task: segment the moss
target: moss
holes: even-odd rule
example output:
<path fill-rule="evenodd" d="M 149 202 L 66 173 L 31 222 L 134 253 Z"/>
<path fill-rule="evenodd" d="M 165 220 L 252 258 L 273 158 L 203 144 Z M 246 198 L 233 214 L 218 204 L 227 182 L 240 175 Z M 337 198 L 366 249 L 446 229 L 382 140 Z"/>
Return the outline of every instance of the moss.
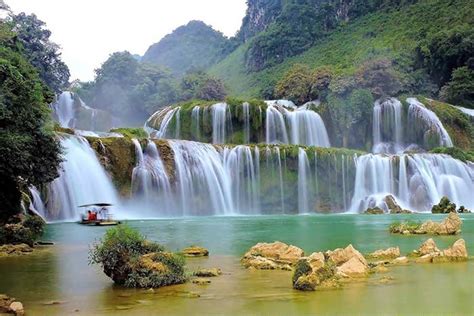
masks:
<path fill-rule="evenodd" d="M 101 163 L 111 176 L 114 184 L 121 196 L 130 196 L 131 192 L 131 181 L 133 169 L 136 163 L 135 158 L 135 148 L 130 138 L 102 138 L 86 137 L 92 147 L 97 154 Z"/>
<path fill-rule="evenodd" d="M 418 96 L 419 100 L 428 108 L 434 112 L 439 118 L 451 137 L 455 146 L 465 150 L 474 149 L 474 125 L 469 116 L 451 105 L 441 102 L 425 98 L 421 96 Z"/>
<path fill-rule="evenodd" d="M 114 129 L 111 129 L 110 132 L 122 134 L 124 137 L 131 138 L 146 138 L 149 136 L 148 135 L 143 128 L 118 128 Z"/>
<path fill-rule="evenodd" d="M 469 161 L 474 162 L 474 149 L 472 150 L 463 150 L 459 148 L 455 147 L 438 147 L 433 149 L 429 152 L 434 153 L 441 154 L 445 154 L 449 155 L 454 158 L 462 161 L 465 162 Z"/>
<path fill-rule="evenodd" d="M 54 126 L 53 130 L 56 132 L 61 133 L 73 135 L 75 134 L 73 129 L 69 128 L 66 128 L 62 127 L 57 123 L 55 123 Z"/>
<path fill-rule="evenodd" d="M 412 234 L 421 227 L 421 222 L 417 221 L 405 221 L 403 222 L 395 222 L 390 225 L 389 228 L 390 233 L 397 233 L 402 234 L 406 231 L 407 231 Z"/>

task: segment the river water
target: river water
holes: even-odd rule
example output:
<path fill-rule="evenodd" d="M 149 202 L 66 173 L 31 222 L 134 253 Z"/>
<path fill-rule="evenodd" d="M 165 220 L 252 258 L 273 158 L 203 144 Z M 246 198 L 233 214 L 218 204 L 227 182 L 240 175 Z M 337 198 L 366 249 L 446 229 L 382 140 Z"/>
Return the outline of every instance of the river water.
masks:
<path fill-rule="evenodd" d="M 276 240 L 302 247 L 307 253 L 347 246 L 350 242 L 363 253 L 392 246 L 400 246 L 401 252 L 407 253 L 418 247 L 428 236 L 401 236 L 388 234 L 389 223 L 406 218 L 424 220 L 430 219 L 441 220 L 444 216 L 424 215 L 382 215 L 378 216 L 356 215 L 270 216 L 246 217 L 203 217 L 127 222 L 131 226 L 138 229 L 149 238 L 163 244 L 172 252 L 195 243 L 210 249 L 210 257 L 186 259 L 189 272 L 200 267 L 220 267 L 225 274 L 213 279 L 210 285 L 200 286 L 190 283 L 153 290 L 125 289 L 114 285 L 97 266 L 88 265 L 88 246 L 100 238 L 107 228 L 101 227 L 87 227 L 71 223 L 49 224 L 44 239 L 54 241 L 56 246 L 38 250 L 33 255 L 11 258 L 0 258 L 0 292 L 15 297 L 24 304 L 28 315 L 126 315 L 201 314 L 268 314 L 277 315 L 300 314 L 359 314 L 363 315 L 438 314 L 474 314 L 474 261 L 445 264 L 415 264 L 390 268 L 388 273 L 371 275 L 367 280 L 346 285 L 342 289 L 299 292 L 291 288 L 291 271 L 250 271 L 240 266 L 239 259 L 256 242 L 272 242 Z M 474 252 L 474 217 L 467 214 L 464 218 L 461 236 L 433 236 L 440 249 L 448 247 L 458 238 L 465 238 L 470 255 Z M 384 285 L 377 281 L 386 276 L 392 276 L 394 280 Z"/>

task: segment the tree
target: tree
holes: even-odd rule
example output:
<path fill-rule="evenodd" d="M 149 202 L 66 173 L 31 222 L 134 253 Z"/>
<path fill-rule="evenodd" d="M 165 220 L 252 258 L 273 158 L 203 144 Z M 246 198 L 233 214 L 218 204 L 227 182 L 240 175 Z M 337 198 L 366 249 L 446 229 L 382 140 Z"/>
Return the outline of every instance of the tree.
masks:
<path fill-rule="evenodd" d="M 399 78 L 400 77 L 393 67 L 391 61 L 387 59 L 380 59 L 372 61 L 368 61 L 362 64 L 357 71 L 356 76 L 356 82 L 359 86 L 370 90 L 374 96 L 378 98 L 386 96 L 393 96 L 399 93 L 402 88 L 402 85 Z"/>
<path fill-rule="evenodd" d="M 68 67 L 61 59 L 60 47 L 56 44 L 50 41 L 51 32 L 45 28 L 45 23 L 37 18 L 35 14 L 27 15 L 24 12 L 17 15 L 11 15 L 11 22 L 13 26 L 13 30 L 17 35 L 17 39 L 22 45 L 24 54 L 30 63 L 38 70 L 40 78 L 54 91 L 58 92 L 65 88 L 68 84 L 70 73 Z"/>
<path fill-rule="evenodd" d="M 313 89 L 315 82 L 313 73 L 308 66 L 300 64 L 294 64 L 276 85 L 275 88 L 275 93 L 278 98 L 283 98 L 288 99 L 298 104 L 302 104 L 315 99 L 317 95 L 316 91 Z"/>
<path fill-rule="evenodd" d="M 350 134 L 354 127 L 365 122 L 368 122 L 371 116 L 374 100 L 370 91 L 366 89 L 356 89 L 351 92 L 347 98 L 343 98 L 334 94 L 331 94 L 328 99 L 330 108 L 329 109 L 334 122 L 338 131 L 342 136 L 343 142 L 342 147 L 349 147 L 349 142 Z"/>
<path fill-rule="evenodd" d="M 20 52 L 21 43 L 10 30 L 5 23 L 0 23 L 0 187 L 0 223 L 5 221 L 8 217 L 20 212 L 21 191 L 32 185 L 38 186 L 51 181 L 58 176 L 58 166 L 61 161 L 60 154 L 60 145 L 53 135 L 48 103 L 52 101 L 53 94 L 41 81 L 36 70 Z"/>
<path fill-rule="evenodd" d="M 474 70 L 464 66 L 465 67 L 460 67 L 453 71 L 452 76 L 452 80 L 447 84 L 446 89 L 446 101 L 452 103 L 474 108 Z"/>
<path fill-rule="evenodd" d="M 183 101 L 192 99 L 213 100 L 223 100 L 226 96 L 226 92 L 224 84 L 221 80 L 208 75 L 207 73 L 200 71 L 188 73 L 182 80 L 180 85 L 182 92 L 180 99 Z"/>

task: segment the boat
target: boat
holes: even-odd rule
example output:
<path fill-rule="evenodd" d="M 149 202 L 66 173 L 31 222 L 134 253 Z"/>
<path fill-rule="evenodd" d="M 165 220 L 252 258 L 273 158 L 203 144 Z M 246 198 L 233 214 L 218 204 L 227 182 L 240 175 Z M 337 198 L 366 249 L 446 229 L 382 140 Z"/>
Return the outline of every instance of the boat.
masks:
<path fill-rule="evenodd" d="M 78 207 L 88 207 L 92 208 L 87 212 L 91 212 L 96 207 L 100 207 L 99 211 L 94 210 L 93 212 L 96 218 L 92 219 L 85 217 L 81 218 L 81 219 L 78 223 L 82 225 L 93 226 L 113 226 L 121 224 L 121 222 L 117 221 L 112 218 L 112 215 L 107 208 L 113 205 L 109 203 L 95 203 L 93 204 L 85 204 Z M 96 217 L 98 215 L 101 217 L 99 218 Z"/>

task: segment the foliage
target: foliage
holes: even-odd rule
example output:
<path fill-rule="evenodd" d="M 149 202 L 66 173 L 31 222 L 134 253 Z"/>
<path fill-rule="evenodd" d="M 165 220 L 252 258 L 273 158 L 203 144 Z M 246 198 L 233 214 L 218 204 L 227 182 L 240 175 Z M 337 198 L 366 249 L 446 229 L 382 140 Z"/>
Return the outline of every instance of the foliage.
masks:
<path fill-rule="evenodd" d="M 121 134 L 125 137 L 130 138 L 146 138 L 149 136 L 148 135 L 143 128 L 118 128 L 110 130 L 110 132 L 113 132 Z"/>
<path fill-rule="evenodd" d="M 209 70 L 211 74 L 223 79 L 231 95 L 246 98 L 263 97 L 263 92 L 267 98 L 269 88 L 273 87 L 294 64 L 303 64 L 313 68 L 330 65 L 339 79 L 353 77 L 360 65 L 374 60 L 385 59 L 390 61 L 394 70 L 399 74 L 403 93 L 432 95 L 438 88 L 434 86 L 428 74 L 428 69 L 418 58 L 417 49 L 436 33 L 458 27 L 462 25 L 471 25 L 474 9 L 469 0 L 419 0 L 417 1 L 388 1 L 387 5 L 399 3 L 397 9 L 377 10 L 362 16 L 357 13 L 345 23 L 330 31 L 323 37 L 313 43 L 310 49 L 296 56 L 289 58 L 284 58 L 280 64 L 271 66 L 257 72 L 246 72 L 246 53 L 251 45 L 251 41 L 247 41 L 224 59 Z M 288 40 L 283 33 L 278 40 L 284 41 Z M 376 1 L 363 1 L 369 5 Z"/>
<path fill-rule="evenodd" d="M 392 223 L 389 227 L 389 232 L 392 233 L 402 233 L 405 231 L 412 233 L 419 229 L 421 226 L 421 222 L 417 221 L 405 221 L 401 222 L 399 221 Z"/>
<path fill-rule="evenodd" d="M 24 12 L 17 15 L 11 15 L 11 23 L 13 27 L 13 31 L 17 34 L 17 40 L 22 46 L 22 52 L 30 63 L 36 68 L 39 73 L 40 78 L 55 92 L 59 92 L 67 86 L 70 75 L 68 67 L 61 59 L 60 46 L 50 41 L 51 31 L 45 28 L 46 24 L 37 18 L 35 14 L 27 15 Z"/>
<path fill-rule="evenodd" d="M 184 273 L 184 260 L 181 256 L 165 252 L 163 246 L 146 240 L 142 234 L 126 225 L 121 225 L 107 230 L 103 239 L 98 243 L 94 244 L 90 250 L 89 257 L 90 264 L 99 264 L 103 267 L 105 274 L 112 278 L 116 283 L 131 287 L 155 287 L 184 282 L 185 278 Z"/>
<path fill-rule="evenodd" d="M 141 124 L 149 115 L 166 106 L 180 101 L 198 98 L 208 100 L 222 100 L 225 96 L 225 88 L 221 81 L 201 71 L 187 74 L 179 81 L 167 71 L 156 65 L 139 62 L 128 52 L 116 52 L 111 55 L 101 68 L 96 70 L 96 77 L 94 81 L 84 84 L 82 88 L 78 90 L 78 94 L 88 103 L 96 107 L 110 112 L 121 119 L 125 124 L 134 125 Z"/>
<path fill-rule="evenodd" d="M 292 282 L 294 286 L 296 282 L 301 276 L 304 276 L 310 274 L 312 271 L 312 269 L 308 261 L 306 260 L 300 260 L 296 263 L 292 278 Z"/>
<path fill-rule="evenodd" d="M 51 91 L 42 83 L 35 69 L 20 52 L 19 48 L 21 44 L 7 26 L 3 22 L 0 26 L 0 162 L 0 185 L 2 189 L 0 193 L 0 223 L 11 215 L 20 212 L 21 189 L 31 185 L 39 186 L 56 178 L 58 174 L 57 169 L 61 160 L 59 143 L 53 136 L 49 112 L 48 103 L 52 101 Z"/>
<path fill-rule="evenodd" d="M 351 91 L 348 97 L 344 98 L 331 94 L 328 98 L 329 110 L 337 131 L 342 135 L 343 143 L 343 147 L 348 147 L 350 132 L 357 126 L 361 124 L 367 124 L 367 118 L 371 116 L 374 100 L 370 91 L 366 89 L 356 89 Z"/>
<path fill-rule="evenodd" d="M 34 215 L 27 215 L 26 217 L 22 218 L 16 223 L 10 223 L 0 226 L 0 244 L 15 244 L 24 243 L 32 247 L 37 239 L 43 235 L 45 223 L 41 217 Z"/>
<path fill-rule="evenodd" d="M 191 21 L 187 24 L 179 27 L 158 42 L 149 47 L 142 59 L 143 62 L 156 64 L 167 68 L 171 70 L 173 74 L 181 76 L 190 71 L 203 70 L 221 60 L 229 51 L 231 42 L 221 33 L 215 30 L 211 27 L 200 21 Z"/>
<path fill-rule="evenodd" d="M 445 97 L 448 102 L 472 108 L 474 108 L 474 70 L 465 66 L 455 69 L 452 73 L 452 78 L 450 82 L 445 86 Z"/>
<path fill-rule="evenodd" d="M 474 150 L 463 150 L 457 147 L 439 147 L 435 148 L 430 151 L 431 153 L 444 154 L 450 155 L 452 157 L 456 159 L 458 159 L 464 162 L 471 161 L 469 162 L 474 162 Z"/>

